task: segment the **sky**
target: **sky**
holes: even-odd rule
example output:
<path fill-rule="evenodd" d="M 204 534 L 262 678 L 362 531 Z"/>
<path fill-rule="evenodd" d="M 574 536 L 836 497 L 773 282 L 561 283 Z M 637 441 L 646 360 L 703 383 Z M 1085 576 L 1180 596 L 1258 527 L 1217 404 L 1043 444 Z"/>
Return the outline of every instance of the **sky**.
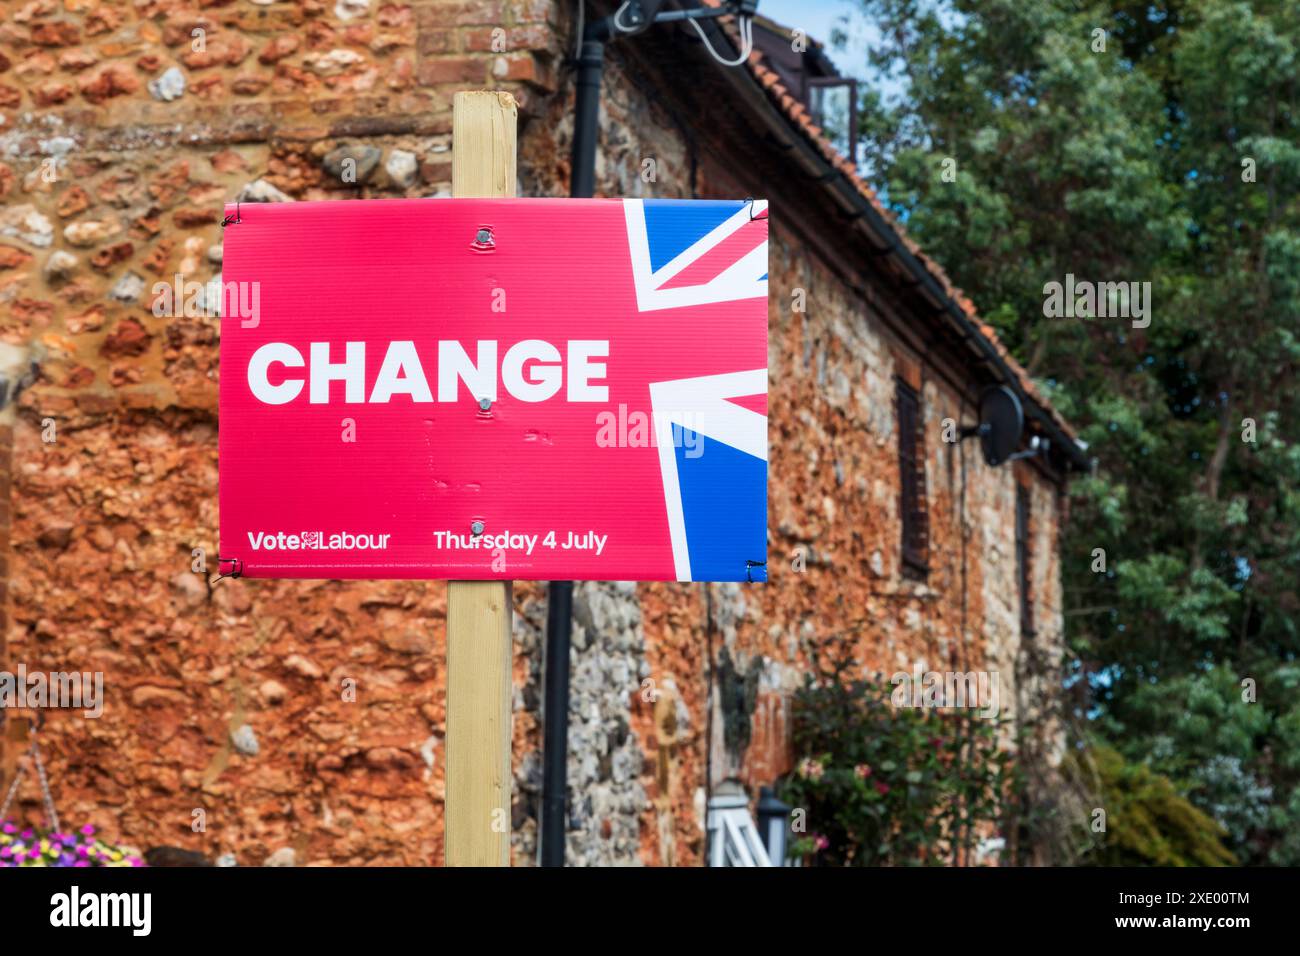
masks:
<path fill-rule="evenodd" d="M 863 78 L 867 73 L 866 45 L 873 35 L 861 6 L 854 0 L 759 0 L 758 13 L 785 26 L 804 30 L 806 35 L 825 44 L 828 55 L 843 75 Z M 831 35 L 840 18 L 847 15 L 849 19 L 848 26 L 849 42 L 845 50 L 837 50 L 830 46 Z"/>

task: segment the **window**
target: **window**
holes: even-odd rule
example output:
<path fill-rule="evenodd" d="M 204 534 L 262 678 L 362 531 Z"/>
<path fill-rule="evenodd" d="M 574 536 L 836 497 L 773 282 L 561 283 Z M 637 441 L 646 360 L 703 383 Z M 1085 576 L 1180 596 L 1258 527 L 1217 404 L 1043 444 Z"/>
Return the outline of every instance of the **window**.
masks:
<path fill-rule="evenodd" d="M 1033 636 L 1033 608 L 1031 598 L 1032 577 L 1031 573 L 1030 528 L 1030 494 L 1027 485 L 1016 483 L 1016 518 L 1015 535 L 1017 575 L 1020 595 L 1020 615 L 1022 636 Z"/>
<path fill-rule="evenodd" d="M 896 398 L 898 429 L 898 448 L 900 475 L 900 515 L 902 531 L 901 543 L 903 572 L 910 576 L 924 578 L 928 572 L 928 521 L 926 511 L 924 462 L 920 402 L 918 391 L 899 378 L 896 382 Z"/>
<path fill-rule="evenodd" d="M 857 80 L 836 77 L 824 78 L 806 78 L 806 101 L 815 124 L 819 126 L 838 151 L 856 162 L 857 150 Z"/>
<path fill-rule="evenodd" d="M 827 53 L 824 45 L 811 38 L 803 37 L 806 43 L 794 42 L 800 39 L 790 30 L 759 18 L 753 24 L 753 37 L 755 48 L 763 54 L 765 65 L 776 71 L 786 89 L 806 106 L 814 122 L 837 150 L 857 163 L 858 87 L 855 79 L 841 75 Z"/>

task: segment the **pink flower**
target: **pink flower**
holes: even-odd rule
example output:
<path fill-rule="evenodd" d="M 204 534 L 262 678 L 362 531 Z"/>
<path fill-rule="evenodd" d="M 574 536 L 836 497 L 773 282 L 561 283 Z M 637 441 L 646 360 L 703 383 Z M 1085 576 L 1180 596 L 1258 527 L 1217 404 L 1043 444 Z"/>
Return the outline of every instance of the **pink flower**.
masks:
<path fill-rule="evenodd" d="M 829 846 L 829 840 L 823 835 L 817 834 L 815 841 L 815 846 L 817 851 L 826 850 Z"/>
<path fill-rule="evenodd" d="M 890 790 L 890 786 L 878 780 L 875 785 L 877 791 L 882 795 L 887 794 Z"/>
<path fill-rule="evenodd" d="M 824 773 L 824 768 L 821 763 L 810 758 L 805 758 L 799 765 L 798 771 L 801 776 L 816 781 L 820 780 Z"/>
<path fill-rule="evenodd" d="M 854 767 L 854 774 L 864 781 L 872 774 L 872 768 L 866 764 L 859 764 Z"/>

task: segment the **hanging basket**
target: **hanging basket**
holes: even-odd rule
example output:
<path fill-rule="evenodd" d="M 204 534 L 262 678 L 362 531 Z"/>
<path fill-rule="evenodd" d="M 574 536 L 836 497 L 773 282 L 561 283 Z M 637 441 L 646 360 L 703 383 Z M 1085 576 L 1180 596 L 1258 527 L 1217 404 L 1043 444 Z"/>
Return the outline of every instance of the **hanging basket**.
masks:
<path fill-rule="evenodd" d="M 74 831 L 65 831 L 61 828 L 50 790 L 37 739 L 37 730 L 32 728 L 27 762 L 19 767 L 0 807 L 0 867 L 129 867 L 146 865 L 141 859 L 99 839 L 93 826 L 88 824 Z M 29 765 L 35 768 L 46 812 L 46 827 L 24 826 L 8 818 L 9 810 L 16 797 L 19 786 Z"/>

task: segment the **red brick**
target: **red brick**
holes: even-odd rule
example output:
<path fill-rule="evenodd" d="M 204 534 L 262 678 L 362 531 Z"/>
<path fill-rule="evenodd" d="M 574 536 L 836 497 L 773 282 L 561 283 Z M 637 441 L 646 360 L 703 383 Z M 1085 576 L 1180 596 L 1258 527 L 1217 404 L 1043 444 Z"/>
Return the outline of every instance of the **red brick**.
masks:
<path fill-rule="evenodd" d="M 407 26 L 413 21 L 411 7 L 406 4 L 386 4 L 378 8 L 376 19 L 380 26 L 387 27 L 400 27 Z"/>
<path fill-rule="evenodd" d="M 110 32 L 117 29 L 122 23 L 125 15 L 121 10 L 105 5 L 99 5 L 86 15 L 86 32 L 90 37 Z"/>
<path fill-rule="evenodd" d="M 217 99 L 224 95 L 225 83 L 222 77 L 218 75 L 209 75 L 193 83 L 191 90 L 196 97 L 207 100 Z"/>
<path fill-rule="evenodd" d="M 107 336 L 101 347 L 101 353 L 108 357 L 137 356 L 146 351 L 152 338 L 137 319 L 129 317 L 119 322 L 114 331 Z"/>
<path fill-rule="evenodd" d="M 39 107 L 47 107 L 59 105 L 70 99 L 74 94 L 73 88 L 69 84 L 58 82 L 48 82 L 31 89 L 31 96 L 34 104 Z"/>
<path fill-rule="evenodd" d="M 423 56 L 457 52 L 459 48 L 458 37 L 455 31 L 449 30 L 420 30 L 417 35 L 416 46 L 417 52 Z"/>
<path fill-rule="evenodd" d="M 66 71 L 75 73 L 93 66 L 99 61 L 99 57 L 90 49 L 81 48 L 79 49 L 67 50 L 60 54 L 58 61 L 59 67 Z"/>
<path fill-rule="evenodd" d="M 420 85 L 433 85 L 458 82 L 485 83 L 488 73 L 488 61 L 482 58 L 460 57 L 443 58 L 422 60 L 417 68 L 417 77 Z"/>
<path fill-rule="evenodd" d="M 552 0 L 514 0 L 512 6 L 515 23 L 527 23 L 544 22 L 549 19 L 553 6 Z"/>
<path fill-rule="evenodd" d="M 90 259 L 92 267 L 100 271 L 105 271 L 120 262 L 130 258 L 134 250 L 132 243 L 128 242 L 122 242 L 99 250 Z"/>
<path fill-rule="evenodd" d="M 91 200 L 85 189 L 78 185 L 72 185 L 60 195 L 56 208 L 58 215 L 63 218 L 73 216 L 87 209 Z"/>
<path fill-rule="evenodd" d="M 53 73 L 56 68 L 56 62 L 53 56 L 43 51 L 35 51 L 26 55 L 22 63 L 14 71 L 16 75 L 25 80 L 29 80 L 34 77 Z"/>
<path fill-rule="evenodd" d="M 421 179 L 426 183 L 431 184 L 450 181 L 451 177 L 451 163 L 449 158 L 441 162 L 435 161 L 427 162 L 420 164 L 420 171 Z"/>
<path fill-rule="evenodd" d="M 266 65 L 273 64 L 297 51 L 300 45 L 299 37 L 292 35 L 278 35 L 268 42 L 258 55 L 259 62 Z"/>
<path fill-rule="evenodd" d="M 473 52 L 485 52 L 508 53 L 532 50 L 550 50 L 554 41 L 554 35 L 547 26 L 535 24 L 527 26 L 510 28 L 492 27 L 479 28 L 463 31 L 465 50 Z M 504 29 L 502 49 L 493 49 L 494 32 L 499 29 Z"/>
<path fill-rule="evenodd" d="M 0 270 L 6 270 L 19 267 L 31 261 L 31 255 L 19 248 L 7 245 L 0 245 Z"/>
<path fill-rule="evenodd" d="M 175 47 L 183 45 L 187 49 L 192 49 L 193 31 L 199 29 L 204 30 L 206 41 L 211 42 L 214 38 L 216 26 L 212 21 L 202 17 L 196 17 L 190 12 L 176 14 L 175 19 L 170 20 L 163 26 L 162 41 L 167 47 Z"/>
<path fill-rule="evenodd" d="M 225 149 L 211 156 L 210 163 L 215 170 L 222 173 L 239 171 L 245 169 L 247 165 L 238 153 L 230 149 Z"/>
<path fill-rule="evenodd" d="M 70 370 L 62 383 L 64 388 L 80 389 L 91 386 L 95 382 L 96 374 L 94 370 L 84 365 L 78 365 Z"/>
<path fill-rule="evenodd" d="M 74 45 L 80 41 L 80 32 L 75 24 L 65 21 L 42 22 L 34 25 L 31 32 L 31 39 L 33 43 L 39 46 L 57 47 Z"/>
<path fill-rule="evenodd" d="M 231 86 L 232 91 L 238 95 L 250 96 L 256 95 L 266 88 L 270 80 L 262 76 L 244 74 L 236 77 Z"/>
<path fill-rule="evenodd" d="M 110 98 L 136 92 L 140 86 L 139 80 L 129 73 L 125 67 L 119 64 L 114 64 L 107 67 L 94 76 L 81 81 L 78 86 L 82 96 L 90 102 L 99 104 Z"/>
<path fill-rule="evenodd" d="M 29 298 L 22 298 L 13 302 L 9 308 L 10 317 L 21 323 L 44 326 L 49 324 L 53 315 L 54 307 L 52 303 Z"/>
<path fill-rule="evenodd" d="M 163 275 L 167 270 L 174 243 L 170 240 L 164 239 L 159 241 L 150 253 L 142 261 L 142 265 L 155 275 Z"/>
<path fill-rule="evenodd" d="M 499 0 L 434 0 L 417 9 L 416 16 L 419 28 L 447 29 L 449 25 L 469 26 L 474 25 L 505 25 L 504 4 Z"/>
<path fill-rule="evenodd" d="M 493 75 L 495 79 L 513 82 L 527 82 L 546 89 L 554 89 L 555 79 L 552 71 L 543 67 L 532 54 L 526 53 L 497 57 L 493 64 Z"/>
<path fill-rule="evenodd" d="M 215 223 L 217 219 L 217 212 L 216 208 L 185 209 L 178 209 L 173 216 L 173 222 L 178 228 L 191 229 Z"/>

